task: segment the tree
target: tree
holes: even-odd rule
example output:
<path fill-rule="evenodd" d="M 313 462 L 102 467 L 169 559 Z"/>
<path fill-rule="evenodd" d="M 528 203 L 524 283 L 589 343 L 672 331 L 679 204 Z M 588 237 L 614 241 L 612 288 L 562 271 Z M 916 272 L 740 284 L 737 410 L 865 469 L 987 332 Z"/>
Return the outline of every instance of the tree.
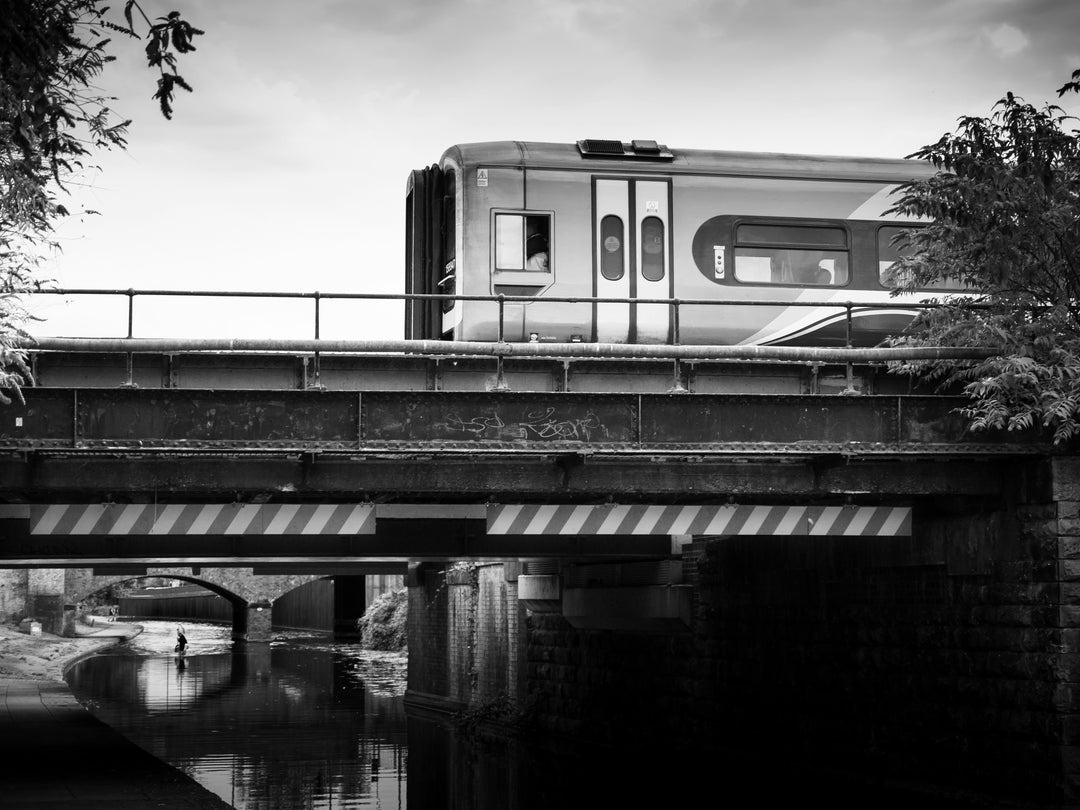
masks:
<path fill-rule="evenodd" d="M 898 238 L 901 257 L 895 270 L 903 282 L 894 292 L 898 294 L 945 281 L 964 286 L 966 294 L 943 295 L 939 308 L 922 311 L 907 332 L 891 341 L 894 346 L 977 346 L 993 348 L 998 354 L 983 361 L 929 361 L 897 364 L 892 370 L 912 374 L 951 389 L 958 385 L 970 401 L 962 410 L 973 430 L 1049 430 L 1055 443 L 1064 443 L 1080 434 L 1080 131 L 1065 128 L 1074 119 L 1053 103 L 1037 108 L 1009 92 L 994 107 L 989 117 L 961 117 L 956 131 L 908 156 L 931 162 L 939 171 L 929 178 L 903 184 L 893 211 L 903 216 L 930 219 L 928 226 L 906 230 Z M 1080 92 L 1080 69 L 1057 95 Z"/>
<path fill-rule="evenodd" d="M 113 32 L 137 38 L 133 16 L 136 11 L 146 29 L 146 55 L 149 66 L 159 72 L 155 96 L 164 117 L 171 117 L 174 88 L 192 89 L 177 71 L 177 55 L 195 50 L 191 40 L 203 32 L 189 25 L 176 10 L 152 23 L 136 0 L 126 0 L 123 26 L 106 18 L 109 8 L 94 0 L 0 0 L 0 402 L 10 403 L 9 393 L 21 399 L 21 386 L 31 381 L 23 344 L 28 316 L 20 296 L 40 284 L 35 274 L 48 252 L 59 248 L 49 237 L 57 220 L 69 212 L 58 200 L 71 178 L 86 168 L 85 161 L 100 149 L 124 148 L 129 120 L 120 120 L 109 106 L 114 99 L 101 95 L 93 83 L 108 63 L 116 59 L 107 52 Z"/>

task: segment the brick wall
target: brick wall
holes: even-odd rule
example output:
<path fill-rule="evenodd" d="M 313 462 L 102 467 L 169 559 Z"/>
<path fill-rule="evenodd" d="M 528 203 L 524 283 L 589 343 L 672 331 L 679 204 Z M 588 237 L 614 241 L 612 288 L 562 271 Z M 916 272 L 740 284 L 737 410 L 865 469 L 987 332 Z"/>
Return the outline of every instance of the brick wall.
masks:
<path fill-rule="evenodd" d="M 431 568 L 410 586 L 410 688 L 475 703 L 502 690 L 528 700 L 539 729 L 658 754 L 684 771 L 734 761 L 760 762 L 770 778 L 800 787 L 809 774 L 836 774 L 841 784 L 899 784 L 935 796 L 1029 808 L 1080 809 L 1080 460 L 1065 458 L 1018 469 L 996 500 L 916 502 L 912 538 L 697 538 L 683 554 L 684 581 L 694 586 L 693 627 L 683 634 L 657 635 L 574 629 L 559 615 L 515 610 L 516 589 L 492 568 Z"/>
<path fill-rule="evenodd" d="M 529 616 L 527 679 L 541 726 L 553 732 L 628 746 L 662 743 L 668 752 L 716 758 L 732 752 L 756 752 L 768 761 L 888 779 L 971 797 L 988 795 L 1040 807 L 1078 807 L 1080 692 L 1080 485 L 1077 499 L 1018 504 L 999 512 L 988 504 L 922 506 L 916 514 L 917 534 L 911 538 L 716 538 L 696 540 L 684 559 L 687 581 L 696 585 L 693 632 L 665 637 L 573 629 L 557 614 Z M 1073 473 L 1057 470 L 1059 496 Z"/>
<path fill-rule="evenodd" d="M 410 698 L 446 710 L 474 707 L 506 697 L 518 697 L 522 692 L 524 673 L 524 646 L 520 641 L 524 610 L 518 605 L 516 584 L 512 581 L 518 568 L 516 564 L 491 563 L 487 564 L 457 563 L 444 565 L 426 564 L 412 567 L 408 581 L 409 608 L 408 635 L 410 662 L 408 679 Z"/>
<path fill-rule="evenodd" d="M 411 696 L 434 699 L 450 697 L 449 681 L 448 598 L 444 569 L 434 564 L 411 565 L 407 576 L 408 608 L 407 634 L 409 651 L 408 690 Z"/>
<path fill-rule="evenodd" d="M 510 649 L 508 592 L 504 567 L 499 564 L 482 566 L 477 569 L 477 611 L 475 637 L 477 681 L 475 691 L 476 699 L 483 701 L 510 694 Z"/>
<path fill-rule="evenodd" d="M 477 673 L 474 656 L 477 625 L 478 567 L 467 563 L 458 563 L 449 567 L 444 573 L 447 593 L 448 697 L 464 704 L 469 704 L 477 686 Z"/>

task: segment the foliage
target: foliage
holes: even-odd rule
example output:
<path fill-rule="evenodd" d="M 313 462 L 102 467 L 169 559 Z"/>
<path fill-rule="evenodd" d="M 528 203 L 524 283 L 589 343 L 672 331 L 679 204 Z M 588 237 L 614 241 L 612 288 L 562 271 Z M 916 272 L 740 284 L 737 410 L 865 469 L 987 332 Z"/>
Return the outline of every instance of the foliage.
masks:
<path fill-rule="evenodd" d="M 890 342 L 896 346 L 977 346 L 993 348 L 998 354 L 984 361 L 927 361 L 895 364 L 893 371 L 912 373 L 948 388 L 959 386 L 970 400 L 962 410 L 973 430 L 1050 430 L 1056 443 L 1066 442 L 1080 433 L 1080 131 L 1065 128 L 1074 119 L 1053 103 L 1038 109 L 1009 92 L 994 107 L 989 117 L 961 117 L 956 131 L 908 156 L 931 162 L 939 171 L 929 178 L 903 184 L 893 212 L 905 217 L 933 220 L 925 227 L 908 229 L 898 238 L 901 257 L 896 267 L 900 294 L 943 280 L 960 281 L 969 294 L 942 296 L 940 308 L 923 311 L 908 331 Z M 1057 95 L 1080 92 L 1080 69 Z"/>
<path fill-rule="evenodd" d="M 402 588 L 384 593 L 374 599 L 364 614 L 357 622 L 357 626 L 361 633 L 361 645 L 366 649 L 388 651 L 404 651 L 407 647 L 407 588 Z"/>
<path fill-rule="evenodd" d="M 120 120 L 109 106 L 114 99 L 102 95 L 94 83 L 106 65 L 116 58 L 107 53 L 112 32 L 137 38 L 132 16 L 137 10 L 146 26 L 148 64 L 159 72 L 156 98 L 165 117 L 171 117 L 174 87 L 191 88 L 176 71 L 176 54 L 194 51 L 191 40 L 203 32 L 190 26 L 176 11 L 152 23 L 136 0 L 127 0 L 124 10 L 126 26 L 108 20 L 108 8 L 95 0 L 7 0 L 0 15 L 0 401 L 9 402 L 6 392 L 21 398 L 20 386 L 31 380 L 22 345 L 28 338 L 25 328 L 28 316 L 19 296 L 40 284 L 35 275 L 46 255 L 58 247 L 50 237 L 56 220 L 69 212 L 56 198 L 86 166 L 85 161 L 100 149 L 125 148 L 129 120 Z"/>

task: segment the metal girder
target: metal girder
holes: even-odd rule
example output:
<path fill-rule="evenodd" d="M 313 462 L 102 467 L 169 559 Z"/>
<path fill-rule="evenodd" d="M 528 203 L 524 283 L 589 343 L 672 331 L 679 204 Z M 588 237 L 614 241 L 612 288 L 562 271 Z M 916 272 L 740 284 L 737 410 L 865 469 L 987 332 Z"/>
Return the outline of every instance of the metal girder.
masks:
<path fill-rule="evenodd" d="M 854 396 L 697 394 L 614 394 L 427 391 L 423 392 L 223 391 L 164 389 L 28 389 L 25 404 L 5 407 L 0 424 L 0 449 L 158 449 L 174 453 L 193 450 L 279 451 L 581 453 L 690 452 L 712 454 L 945 454 L 1011 454 L 1045 452 L 1032 434 L 970 435 L 956 409 L 964 400 L 951 397 L 892 395 Z"/>
<path fill-rule="evenodd" d="M 775 500 L 830 503 L 853 498 L 885 503 L 940 496 L 1001 497 L 1018 468 L 1036 468 L 1052 451 L 1026 435 L 972 436 L 954 409 L 963 400 L 947 397 L 895 395 L 849 396 L 624 393 L 620 394 L 411 391 L 346 392 L 72 388 L 26 390 L 26 405 L 12 405 L 0 412 L 0 499 L 28 503 L 127 501 L 132 502 L 234 501 L 323 502 L 436 500 L 443 503 L 624 501 L 661 503 Z"/>
<path fill-rule="evenodd" d="M 81 501 L 175 502 L 201 497 L 226 501 L 271 498 L 277 501 L 411 500 L 436 497 L 446 502 L 482 502 L 489 498 L 512 500 L 508 495 L 535 500 L 561 496 L 577 500 L 614 498 L 634 500 L 704 498 L 827 498 L 865 495 L 881 499 L 947 495 L 995 496 L 1004 492 L 1006 479 L 1028 463 L 1011 456 L 968 458 L 893 456 L 856 457 L 840 455 L 765 457 L 714 457 L 705 455 L 603 456 L 570 453 L 525 455 L 355 454 L 177 454 L 149 451 L 114 453 L 99 451 L 67 452 L 0 453 L 0 492 L 10 501 L 40 502 Z"/>

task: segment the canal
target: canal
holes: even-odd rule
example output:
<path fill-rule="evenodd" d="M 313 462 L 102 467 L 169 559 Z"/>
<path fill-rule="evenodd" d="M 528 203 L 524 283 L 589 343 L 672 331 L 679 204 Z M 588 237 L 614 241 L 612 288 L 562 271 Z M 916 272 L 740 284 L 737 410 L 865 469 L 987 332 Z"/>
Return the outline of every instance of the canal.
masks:
<path fill-rule="evenodd" d="M 594 806 L 598 796 L 610 799 L 630 793 L 640 800 L 648 788 L 659 786 L 671 796 L 689 775 L 664 755 L 662 746 L 648 753 L 649 769 L 634 768 L 624 756 L 614 763 L 576 747 L 542 745 L 527 739 L 497 737 L 465 724 L 405 712 L 407 654 L 366 651 L 354 643 L 340 643 L 298 632 L 277 632 L 271 644 L 233 643 L 230 627 L 205 623 L 183 622 L 189 648 L 182 658 L 173 652 L 177 622 L 139 620 L 144 631 L 129 642 L 109 648 L 73 666 L 65 676 L 76 698 L 100 719 L 155 756 L 175 766 L 239 810 L 306 810 L 368 807 L 401 810 L 521 810 Z M 634 806 L 665 807 L 659 802 Z"/>
<path fill-rule="evenodd" d="M 176 622 L 147 621 L 140 636 L 76 664 L 66 676 L 75 697 L 99 718 L 160 759 L 175 766 L 239 810 L 314 810 L 342 808 L 391 808 L 405 810 L 541 810 L 607 806 L 651 808 L 680 807 L 710 793 L 720 804 L 824 802 L 833 808 L 909 809 L 916 801 L 923 810 L 979 806 L 880 783 L 856 784 L 783 756 L 750 751 L 696 761 L 672 753 L 671 741 L 658 738 L 650 745 L 605 752 L 563 738 L 557 745 L 522 736 L 494 736 L 480 724 L 421 716 L 405 707 L 407 655 L 363 650 L 355 643 L 338 643 L 296 632 L 279 632 L 270 644 L 233 643 L 229 626 L 185 622 L 188 651 L 181 659 L 174 652 Z"/>
<path fill-rule="evenodd" d="M 176 622 L 141 621 L 144 631 L 130 642 L 109 649 L 75 665 L 66 677 L 76 697 L 95 715 L 146 750 L 183 771 L 239 810 L 302 808 L 407 808 L 407 723 L 403 705 L 407 660 L 404 654 L 367 651 L 354 644 L 340 644 L 295 632 L 278 634 L 272 644 L 233 644 L 230 627 L 199 623 L 184 623 L 189 648 L 183 657 L 174 654 Z"/>

